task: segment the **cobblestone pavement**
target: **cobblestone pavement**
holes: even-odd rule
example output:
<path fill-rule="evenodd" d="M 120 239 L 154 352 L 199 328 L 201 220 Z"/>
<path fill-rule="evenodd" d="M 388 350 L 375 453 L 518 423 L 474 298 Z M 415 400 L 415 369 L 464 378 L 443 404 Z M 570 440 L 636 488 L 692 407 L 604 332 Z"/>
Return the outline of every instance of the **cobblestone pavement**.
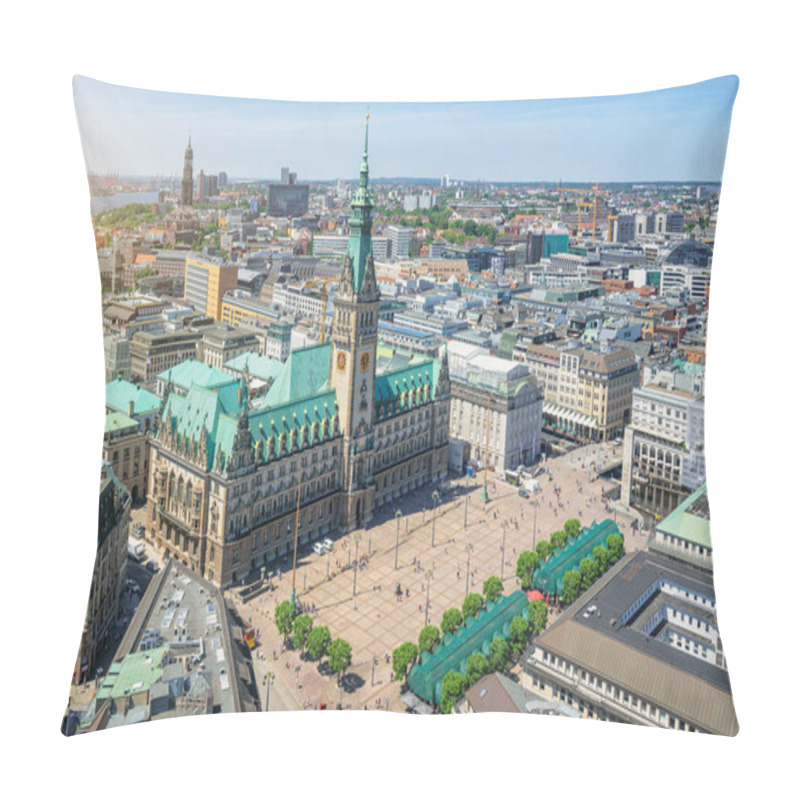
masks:
<path fill-rule="evenodd" d="M 483 475 L 451 481 L 434 514 L 431 488 L 421 489 L 379 514 L 367 530 L 339 537 L 332 553 L 321 555 L 299 551 L 295 582 L 298 601 L 311 612 L 315 625 L 328 625 L 332 638 L 342 637 L 352 645 L 353 663 L 340 688 L 334 676 L 322 674 L 319 664 L 301 658 L 291 647 L 282 652 L 282 640 L 273 623 L 274 606 L 291 595 L 291 562 L 281 564 L 281 576 L 272 580 L 273 589 L 243 604 L 236 590 L 230 592 L 242 616 L 259 630 L 256 658 L 259 685 L 264 698 L 263 676 L 269 671 L 278 676 L 270 700 L 270 709 L 294 707 L 335 707 L 340 701 L 344 708 L 406 710 L 399 696 L 399 683 L 391 680 L 391 651 L 406 639 L 415 642 L 426 620 L 438 626 L 447 607 L 460 606 L 468 590 L 481 592 L 483 581 L 493 574 L 503 579 L 505 594 L 520 588 L 515 573 L 517 555 L 563 526 L 564 520 L 576 516 L 585 525 L 615 516 L 615 508 L 601 499 L 601 488 L 611 485 L 600 479 L 593 481 L 591 463 L 618 460 L 611 445 L 585 447 L 546 462 L 548 473 L 538 475 L 541 490 L 527 499 L 520 496 L 517 489 L 489 472 L 489 502 L 481 499 Z M 646 536 L 632 534 L 632 514 L 619 506 L 616 517 L 629 551 L 643 549 Z M 357 572 L 345 566 L 356 559 L 356 550 L 361 563 Z M 395 511 L 403 512 L 398 524 Z"/>

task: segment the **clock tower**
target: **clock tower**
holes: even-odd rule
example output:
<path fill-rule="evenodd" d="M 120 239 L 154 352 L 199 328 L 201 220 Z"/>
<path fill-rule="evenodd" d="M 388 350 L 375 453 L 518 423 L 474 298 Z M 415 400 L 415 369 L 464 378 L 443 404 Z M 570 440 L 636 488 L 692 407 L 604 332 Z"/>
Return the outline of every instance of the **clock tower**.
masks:
<path fill-rule="evenodd" d="M 371 519 L 374 488 L 372 477 L 374 397 L 378 318 L 380 296 L 375 275 L 371 236 L 373 202 L 368 185 L 368 117 L 358 188 L 351 204 L 349 241 L 333 306 L 331 361 L 329 385 L 336 391 L 340 424 L 344 437 L 343 469 L 345 499 L 342 522 L 346 532 L 360 528 Z"/>

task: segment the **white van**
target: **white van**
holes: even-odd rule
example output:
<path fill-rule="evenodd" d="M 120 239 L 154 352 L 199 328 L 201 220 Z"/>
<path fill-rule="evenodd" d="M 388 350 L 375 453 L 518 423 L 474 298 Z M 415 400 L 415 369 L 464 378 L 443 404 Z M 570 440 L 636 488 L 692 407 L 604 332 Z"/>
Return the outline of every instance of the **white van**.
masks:
<path fill-rule="evenodd" d="M 128 544 L 128 556 L 141 563 L 142 561 L 146 560 L 147 557 L 143 543 L 129 537 Z"/>

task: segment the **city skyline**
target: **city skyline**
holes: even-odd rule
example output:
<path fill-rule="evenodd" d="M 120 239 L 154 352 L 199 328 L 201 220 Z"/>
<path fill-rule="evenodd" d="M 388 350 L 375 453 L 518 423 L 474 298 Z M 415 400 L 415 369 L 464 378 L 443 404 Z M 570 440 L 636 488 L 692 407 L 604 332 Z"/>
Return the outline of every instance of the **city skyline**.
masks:
<path fill-rule="evenodd" d="M 438 103 L 369 103 L 373 168 L 377 179 L 405 178 L 436 179 L 445 174 L 456 180 L 506 183 L 555 182 L 721 182 L 732 101 L 738 88 L 738 77 L 726 76 L 687 86 L 629 95 L 551 100 Z M 300 180 L 328 181 L 350 176 L 354 159 L 352 142 L 362 128 L 368 103 L 324 103 L 259 100 L 158 92 L 111 85 L 76 75 L 73 81 L 76 111 L 82 130 L 103 130 L 104 136 L 84 136 L 84 156 L 88 172 L 133 175 L 176 174 L 175 163 L 191 135 L 196 170 L 258 180 L 278 179 L 281 166 L 290 166 Z"/>

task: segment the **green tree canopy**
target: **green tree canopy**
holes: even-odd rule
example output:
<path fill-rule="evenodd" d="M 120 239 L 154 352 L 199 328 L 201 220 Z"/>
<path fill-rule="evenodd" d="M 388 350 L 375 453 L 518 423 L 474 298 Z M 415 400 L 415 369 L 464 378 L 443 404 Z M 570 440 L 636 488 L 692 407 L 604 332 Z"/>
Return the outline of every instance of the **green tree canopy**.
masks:
<path fill-rule="evenodd" d="M 534 635 L 538 635 L 546 627 L 548 612 L 547 604 L 542 600 L 533 600 L 529 606 L 529 620 L 531 624 Z"/>
<path fill-rule="evenodd" d="M 153 276 L 155 273 L 152 265 L 148 264 L 148 265 L 138 271 L 134 277 L 134 285 L 138 288 L 140 281 L 144 278 Z"/>
<path fill-rule="evenodd" d="M 564 531 L 567 533 L 568 537 L 573 538 L 577 537 L 581 530 L 581 524 L 579 520 L 575 518 L 571 518 L 566 520 L 564 524 Z"/>
<path fill-rule="evenodd" d="M 610 534 L 606 541 L 606 547 L 609 552 L 609 560 L 611 564 L 615 563 L 621 558 L 624 553 L 624 543 L 622 537 L 617 534 Z"/>
<path fill-rule="evenodd" d="M 275 624 L 278 630 L 283 636 L 285 641 L 292 634 L 293 623 L 296 613 L 296 608 L 290 600 L 284 600 L 276 607 L 274 616 Z"/>
<path fill-rule="evenodd" d="M 328 649 L 331 643 L 331 635 L 327 626 L 320 626 L 318 627 L 313 627 L 308 636 L 307 647 L 309 656 L 314 660 L 318 660 L 324 657 L 328 653 Z"/>
<path fill-rule="evenodd" d="M 486 601 L 495 602 L 502 593 L 503 589 L 502 581 L 497 576 L 491 576 L 483 582 L 483 594 Z"/>
<path fill-rule="evenodd" d="M 579 567 L 580 581 L 581 591 L 584 591 L 592 585 L 598 576 L 597 566 L 592 558 L 586 557 L 581 560 Z"/>
<path fill-rule="evenodd" d="M 508 661 L 510 654 L 510 648 L 508 643 L 503 637 L 497 637 L 492 641 L 488 659 L 490 667 L 494 671 L 499 672 L 504 669 Z"/>
<path fill-rule="evenodd" d="M 526 590 L 530 588 L 533 571 L 539 566 L 539 558 L 533 551 L 525 550 L 520 553 L 517 562 L 516 571 L 516 575 L 520 580 L 522 589 Z"/>
<path fill-rule="evenodd" d="M 461 611 L 457 608 L 454 607 L 446 610 L 443 615 L 441 625 L 442 633 L 448 633 L 452 634 L 463 623 L 463 617 Z"/>
<path fill-rule="evenodd" d="M 329 666 L 331 670 L 337 674 L 338 678 L 338 682 L 341 682 L 342 673 L 350 666 L 352 658 L 352 650 L 350 644 L 341 638 L 336 638 L 331 643 L 328 649 Z"/>
<path fill-rule="evenodd" d="M 313 626 L 313 621 L 311 615 L 306 613 L 300 615 L 294 619 L 292 634 L 292 643 L 294 647 L 302 650 L 307 644 L 309 635 Z"/>
<path fill-rule="evenodd" d="M 442 683 L 440 707 L 443 714 L 449 714 L 456 702 L 462 698 L 467 687 L 466 678 L 460 672 L 450 671 L 443 676 Z"/>
<path fill-rule="evenodd" d="M 559 530 L 552 533 L 550 539 L 550 543 L 553 550 L 563 548 L 569 538 L 567 533 L 563 530 Z"/>
<path fill-rule="evenodd" d="M 573 602 L 579 596 L 581 579 L 580 573 L 576 570 L 570 570 L 564 574 L 562 585 L 562 600 L 567 605 Z"/>
<path fill-rule="evenodd" d="M 488 660 L 481 652 L 477 652 L 468 657 L 466 663 L 466 679 L 468 686 L 471 686 L 490 671 L 490 665 Z"/>
<path fill-rule="evenodd" d="M 543 540 L 538 542 L 536 546 L 536 555 L 538 556 L 540 563 L 548 558 L 551 553 L 552 549 L 550 544 L 547 540 Z"/>
<path fill-rule="evenodd" d="M 472 592 L 468 594 L 463 603 L 462 607 L 462 611 L 465 618 L 469 616 L 476 616 L 479 611 L 484 607 L 484 599 L 480 594 Z"/>
<path fill-rule="evenodd" d="M 395 648 L 392 654 L 392 662 L 393 676 L 394 680 L 400 680 L 405 681 L 408 669 L 411 665 L 416 660 L 418 652 L 416 645 L 412 642 L 405 642 Z"/>
<path fill-rule="evenodd" d="M 593 558 L 597 566 L 599 575 L 602 575 L 608 569 L 610 557 L 609 551 L 600 544 L 593 549 Z"/>
<path fill-rule="evenodd" d="M 528 622 L 523 616 L 517 616 L 512 619 L 509 626 L 509 641 L 512 652 L 518 656 L 524 649 L 528 642 L 530 631 L 530 627 Z"/>
<path fill-rule="evenodd" d="M 431 652 L 433 648 L 440 640 L 441 636 L 438 628 L 433 625 L 427 625 L 420 632 L 418 642 L 420 652 L 426 651 Z"/>

